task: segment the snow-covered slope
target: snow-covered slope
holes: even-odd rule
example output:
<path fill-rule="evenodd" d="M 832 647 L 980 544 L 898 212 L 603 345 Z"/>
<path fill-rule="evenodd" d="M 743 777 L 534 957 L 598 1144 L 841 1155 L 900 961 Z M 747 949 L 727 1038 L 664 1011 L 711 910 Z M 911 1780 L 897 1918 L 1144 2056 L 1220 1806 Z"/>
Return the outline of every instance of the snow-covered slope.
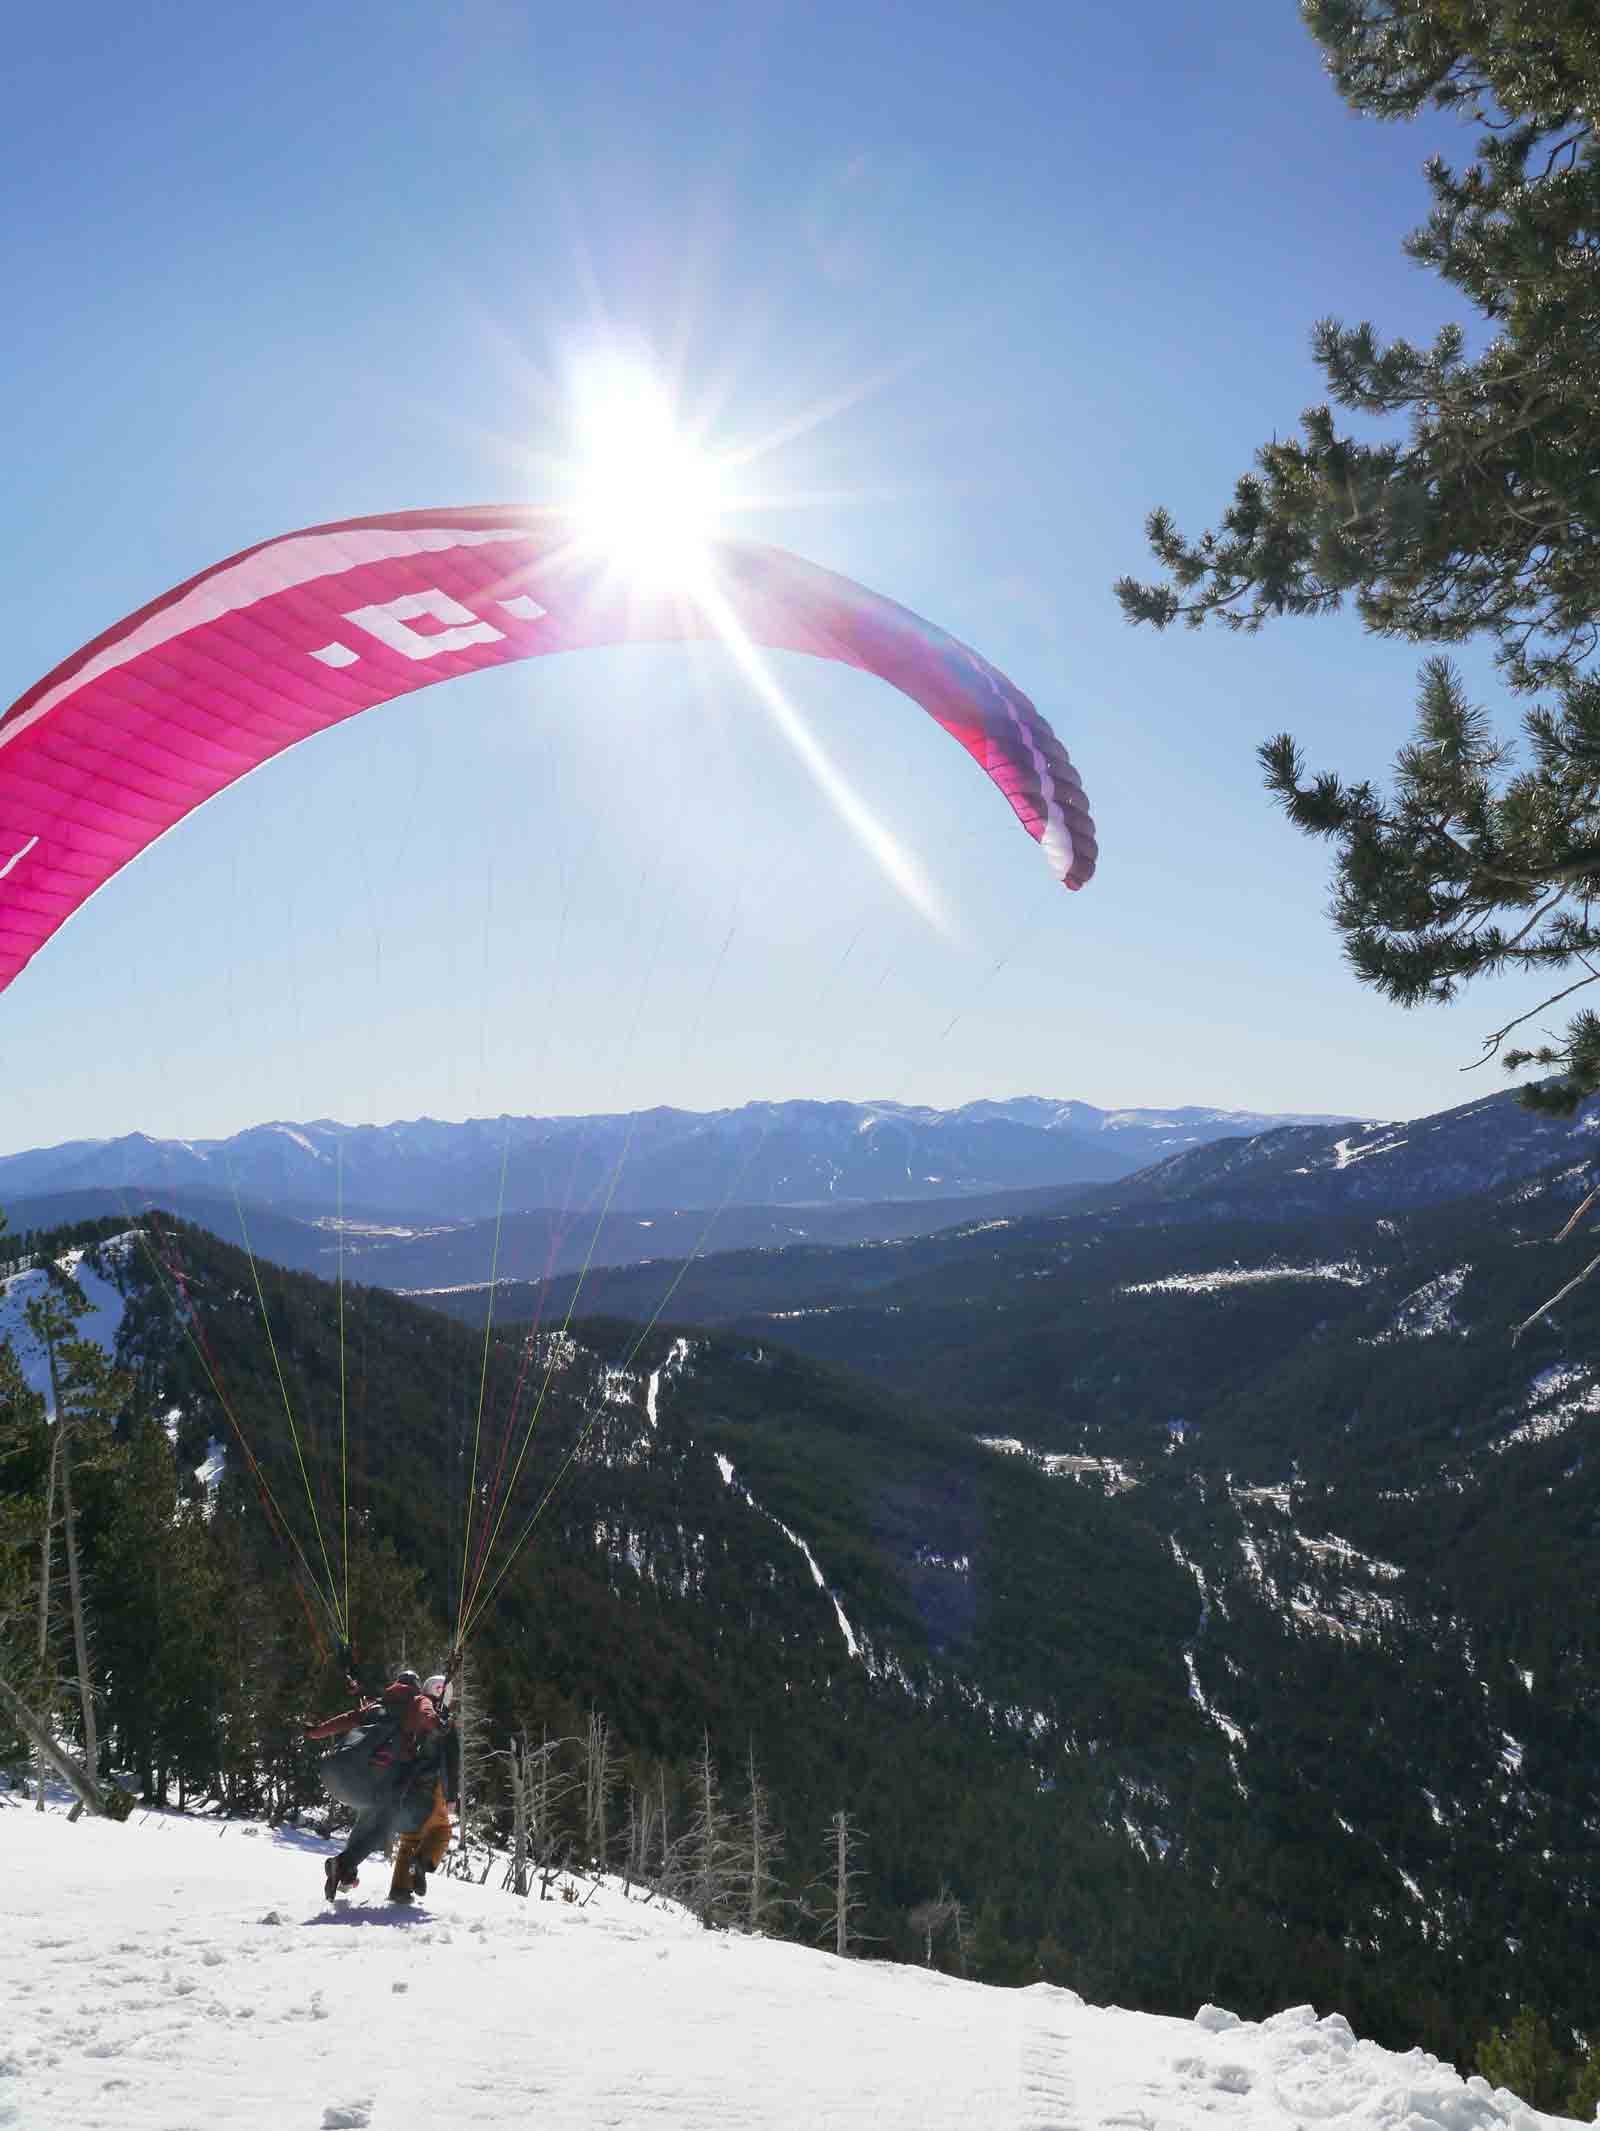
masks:
<path fill-rule="evenodd" d="M 77 1321 L 76 1336 L 98 1343 L 109 1355 L 114 1353 L 124 1310 L 124 1297 L 115 1275 L 135 1242 L 131 1232 L 99 1245 L 90 1256 L 80 1249 L 69 1250 L 56 1263 L 76 1280 L 88 1303 L 88 1312 Z M 48 1359 L 43 1346 L 29 1330 L 26 1313 L 28 1302 L 46 1298 L 51 1286 L 47 1272 L 39 1267 L 0 1279 L 0 1342 L 10 1340 L 30 1388 L 45 1399 L 47 1411 L 53 1411 Z"/>
<path fill-rule="evenodd" d="M 124 1827 L 38 1814 L 0 1793 L 0 1872 L 6 1922 L 0 1945 L 0 2124 L 30 2131 L 211 2131 L 218 2125 L 277 2131 L 407 2131 L 420 2122 L 547 2131 L 707 2131 L 720 2125 L 764 2131 L 1065 2131 L 1115 2125 L 1150 2131 L 1253 2131 L 1311 2125 L 1349 2131 L 1536 2131 L 1558 2123 L 1416 2051 L 1400 2056 L 1353 2037 L 1343 2018 L 1293 2006 L 1256 2026 L 1207 2006 L 1191 2022 L 1098 2008 L 1047 1984 L 1010 1992 L 908 1967 L 852 1961 L 774 1941 L 705 1932 L 677 1911 L 627 1898 L 610 1882 L 584 1904 L 519 1900 L 495 1886 L 436 1878 L 425 1901 L 403 1910 L 384 1903 L 381 1864 L 353 1900 L 332 1909 L 319 1896 L 324 1843 L 294 1831 L 137 1812 Z"/>

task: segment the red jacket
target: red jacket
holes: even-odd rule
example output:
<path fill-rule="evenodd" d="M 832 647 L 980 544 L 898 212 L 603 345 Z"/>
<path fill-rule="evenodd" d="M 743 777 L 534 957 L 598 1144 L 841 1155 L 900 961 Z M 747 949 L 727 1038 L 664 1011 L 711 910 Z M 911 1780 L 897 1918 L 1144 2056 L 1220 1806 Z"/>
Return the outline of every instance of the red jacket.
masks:
<path fill-rule="evenodd" d="M 415 1759 L 422 1737 L 438 1731 L 440 1723 L 438 1711 L 432 1699 L 419 1690 L 396 1681 L 385 1689 L 382 1696 L 306 1728 L 304 1735 L 307 1740 L 321 1739 L 370 1724 L 385 1715 L 399 1720 L 399 1757 L 406 1759 Z"/>

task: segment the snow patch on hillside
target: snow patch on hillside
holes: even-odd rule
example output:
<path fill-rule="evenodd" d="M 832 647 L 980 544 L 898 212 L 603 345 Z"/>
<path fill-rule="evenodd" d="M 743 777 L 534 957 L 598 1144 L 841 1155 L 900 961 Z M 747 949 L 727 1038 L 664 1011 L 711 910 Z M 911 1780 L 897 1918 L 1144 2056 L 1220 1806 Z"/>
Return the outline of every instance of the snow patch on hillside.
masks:
<path fill-rule="evenodd" d="M 693 1350 L 692 1341 L 680 1336 L 674 1340 L 665 1361 L 649 1374 L 646 1387 L 645 1407 L 648 1424 L 653 1431 L 657 1428 L 659 1399 L 662 1386 L 684 1372 L 688 1366 Z"/>
<path fill-rule="evenodd" d="M 1146 1282 L 1125 1285 L 1116 1292 L 1127 1295 L 1140 1295 L 1170 1293 L 1207 1294 L 1230 1288 L 1280 1281 L 1330 1281 L 1356 1288 L 1367 1284 L 1373 1275 L 1353 1259 L 1300 1266 L 1272 1265 L 1254 1268 L 1228 1267 L 1202 1272 L 1174 1275 Z"/>
<path fill-rule="evenodd" d="M 1405 1133 L 1396 1134 L 1392 1125 L 1376 1128 L 1380 1136 L 1361 1143 L 1357 1135 L 1343 1138 L 1336 1142 L 1332 1150 L 1335 1169 L 1342 1171 L 1357 1161 L 1379 1157 L 1407 1145 L 1409 1135 Z"/>
<path fill-rule="evenodd" d="M 1489 1445 L 1490 1453 L 1499 1457 L 1513 1449 L 1562 1435 L 1583 1418 L 1600 1414 L 1600 1386 L 1585 1365 L 1562 1362 L 1543 1369 L 1531 1381 L 1524 1405 L 1531 1417 Z"/>
<path fill-rule="evenodd" d="M 739 1493 L 756 1513 L 775 1525 L 785 1538 L 802 1553 L 815 1584 L 830 1600 L 851 1659 L 861 1660 L 863 1654 L 860 1643 L 837 1597 L 827 1583 L 809 1544 L 782 1520 L 759 1504 L 747 1486 L 738 1480 L 731 1460 L 719 1453 L 715 1458 L 725 1485 Z"/>
<path fill-rule="evenodd" d="M 1380 1345 L 1410 1338 L 1418 1339 L 1448 1334 L 1465 1335 L 1455 1317 L 1453 1306 L 1471 1269 L 1470 1264 L 1464 1264 L 1437 1275 L 1407 1295 L 1397 1307 L 1389 1326 L 1366 1343 Z"/>
<path fill-rule="evenodd" d="M 1300 1546 L 1320 1562 L 1334 1563 L 1347 1570 L 1358 1569 L 1380 1581 L 1398 1580 L 1404 1573 L 1401 1567 L 1380 1558 L 1366 1555 L 1347 1541 L 1332 1534 L 1311 1538 L 1297 1532 L 1293 1535 Z"/>
<path fill-rule="evenodd" d="M 1123 1460 L 1072 1453 L 1044 1453 L 1014 1437 L 980 1437 L 974 1438 L 980 1446 L 1002 1455 L 1019 1456 L 1047 1475 L 1071 1477 L 1078 1480 L 1098 1479 L 1108 1495 L 1130 1491 L 1140 1484 L 1138 1477 Z"/>

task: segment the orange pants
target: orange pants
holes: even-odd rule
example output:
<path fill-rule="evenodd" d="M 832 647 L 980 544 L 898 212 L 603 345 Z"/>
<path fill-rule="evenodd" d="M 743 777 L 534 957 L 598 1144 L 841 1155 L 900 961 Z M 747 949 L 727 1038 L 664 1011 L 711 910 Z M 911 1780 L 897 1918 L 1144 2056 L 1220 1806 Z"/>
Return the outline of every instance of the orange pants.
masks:
<path fill-rule="evenodd" d="M 426 1817 L 417 1828 L 400 1836 L 396 1847 L 390 1894 L 408 1894 L 413 1891 L 412 1872 L 413 1863 L 419 1863 L 426 1872 L 436 1871 L 449 1844 L 452 1828 L 442 1782 L 436 1780 L 432 1804 Z"/>

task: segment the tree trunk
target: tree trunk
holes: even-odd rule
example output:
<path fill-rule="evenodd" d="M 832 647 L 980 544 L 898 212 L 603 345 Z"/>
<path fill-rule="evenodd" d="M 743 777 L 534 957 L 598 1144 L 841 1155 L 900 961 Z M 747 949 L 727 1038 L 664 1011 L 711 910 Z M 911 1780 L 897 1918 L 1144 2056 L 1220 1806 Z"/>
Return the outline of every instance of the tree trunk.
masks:
<path fill-rule="evenodd" d="M 525 1731 L 519 1739 L 513 1739 L 511 1746 L 512 1786 L 514 1818 L 513 1839 L 513 1888 L 517 1895 L 527 1897 L 530 1885 L 528 1862 L 528 1789 L 531 1773 L 528 1764 L 527 1741 Z"/>
<path fill-rule="evenodd" d="M 835 1815 L 834 1823 L 836 1842 L 836 1952 L 841 1958 L 848 1955 L 849 1880 L 848 1857 L 848 1829 L 845 1814 L 841 1811 Z"/>
<path fill-rule="evenodd" d="M 83 1727 L 85 1765 L 98 1777 L 98 1748 L 93 1687 L 86 1632 L 80 1569 L 75 1530 L 75 1514 L 70 1485 L 70 1436 L 61 1421 L 58 1407 L 58 1431 L 60 1438 L 64 1524 L 70 1600 Z"/>
<path fill-rule="evenodd" d="M 52 1556 L 52 1541 L 60 1420 L 59 1387 L 52 1344 L 47 1347 L 53 1396 L 56 1400 L 55 1417 L 57 1433 L 51 1444 L 48 1462 L 47 1492 L 41 1543 L 37 1651 L 42 1682 L 47 1676 L 48 1643 Z M 36 1811 L 43 1812 L 45 1805 L 45 1761 L 42 1750 L 37 1757 Z"/>
<path fill-rule="evenodd" d="M 56 1743 L 47 1726 L 28 1706 L 5 1678 L 0 1674 L 0 1704 L 16 1727 L 35 1747 L 41 1766 L 48 1762 L 69 1785 L 85 1808 L 96 1816 L 104 1813 L 104 1806 L 98 1785 L 92 1773 L 79 1765 Z"/>

